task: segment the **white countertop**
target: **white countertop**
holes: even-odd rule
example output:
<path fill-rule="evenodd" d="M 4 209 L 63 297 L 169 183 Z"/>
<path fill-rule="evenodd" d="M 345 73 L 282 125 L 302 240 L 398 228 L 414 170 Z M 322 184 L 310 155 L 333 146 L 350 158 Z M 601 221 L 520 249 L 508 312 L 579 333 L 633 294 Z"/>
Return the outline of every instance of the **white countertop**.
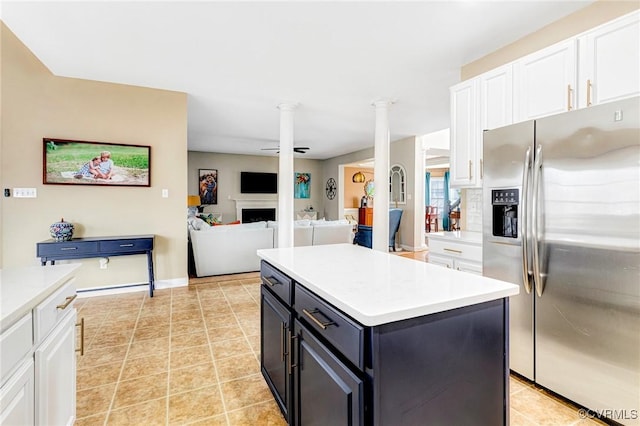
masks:
<path fill-rule="evenodd" d="M 454 241 L 482 245 L 483 237 L 481 232 L 463 231 L 447 231 L 443 232 L 426 233 L 427 238 L 432 239 L 437 239 L 445 241 Z"/>
<path fill-rule="evenodd" d="M 69 278 L 74 270 L 78 268 L 81 264 L 67 264 L 51 266 L 38 266 L 15 268 L 0 269 L 0 332 L 6 329 L 63 285 Z"/>
<path fill-rule="evenodd" d="M 339 309 L 366 326 L 373 326 L 435 313 L 519 294 L 519 287 L 509 283 L 449 269 L 419 261 L 385 253 L 350 244 L 338 244 L 276 249 L 258 250 L 258 255 Z"/>

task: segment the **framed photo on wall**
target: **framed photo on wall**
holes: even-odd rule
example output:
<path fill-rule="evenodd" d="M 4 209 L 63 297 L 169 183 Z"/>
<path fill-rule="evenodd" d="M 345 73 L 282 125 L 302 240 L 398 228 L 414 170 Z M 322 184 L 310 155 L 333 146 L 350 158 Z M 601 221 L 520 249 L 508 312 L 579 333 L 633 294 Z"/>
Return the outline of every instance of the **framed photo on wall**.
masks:
<path fill-rule="evenodd" d="M 201 202 L 201 205 L 206 205 L 217 204 L 218 180 L 218 173 L 217 169 L 199 169 L 199 194 Z"/>
<path fill-rule="evenodd" d="M 135 186 L 150 187 L 150 165 L 151 161 L 150 146 L 122 144 L 118 143 L 96 142 L 43 138 L 43 183 L 69 185 L 73 184 L 111 186 Z"/>
<path fill-rule="evenodd" d="M 301 173 L 295 172 L 294 181 L 294 198 L 301 199 L 310 198 L 310 182 L 311 178 L 310 173 Z"/>

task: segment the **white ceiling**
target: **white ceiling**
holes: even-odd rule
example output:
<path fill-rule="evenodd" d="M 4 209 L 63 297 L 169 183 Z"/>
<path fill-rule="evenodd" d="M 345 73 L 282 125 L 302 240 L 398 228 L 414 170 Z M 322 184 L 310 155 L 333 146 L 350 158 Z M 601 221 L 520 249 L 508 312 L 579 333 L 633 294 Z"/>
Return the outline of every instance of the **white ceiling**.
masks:
<path fill-rule="evenodd" d="M 449 87 L 459 81 L 460 67 L 589 4 L 592 1 L 466 1 L 414 2 L 166 2 L 133 1 L 127 2 L 47 2 L 5 1 L 1 3 L 2 20 L 55 75 L 188 92 L 188 144 L 189 150 L 260 155 L 277 155 L 261 148 L 277 147 L 279 136 L 279 112 L 276 106 L 283 102 L 299 102 L 295 117 L 295 144 L 312 148 L 303 158 L 323 159 L 373 146 L 374 130 L 374 110 L 370 102 L 383 98 L 396 100 L 390 111 L 391 141 L 449 127 Z"/>

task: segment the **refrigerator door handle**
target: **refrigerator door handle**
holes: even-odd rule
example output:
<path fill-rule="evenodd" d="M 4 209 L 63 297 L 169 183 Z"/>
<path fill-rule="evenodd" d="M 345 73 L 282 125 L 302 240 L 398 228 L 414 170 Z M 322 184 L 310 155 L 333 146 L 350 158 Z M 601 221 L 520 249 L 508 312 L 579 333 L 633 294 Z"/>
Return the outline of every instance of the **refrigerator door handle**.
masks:
<path fill-rule="evenodd" d="M 523 281 L 526 293 L 530 294 L 532 290 L 530 276 L 532 271 L 530 271 L 529 266 L 528 228 L 528 197 L 529 179 L 531 164 L 531 147 L 529 147 L 526 152 L 524 162 L 523 170 L 522 193 L 522 213 L 521 224 L 522 246 L 522 266 Z"/>
<path fill-rule="evenodd" d="M 541 297 L 544 291 L 544 283 L 541 276 L 540 267 L 539 238 L 539 231 L 538 226 L 540 210 L 539 207 L 539 187 L 542 162 L 542 146 L 539 144 L 536 150 L 534 159 L 532 192 L 531 227 L 533 250 L 533 276 L 537 295 Z"/>

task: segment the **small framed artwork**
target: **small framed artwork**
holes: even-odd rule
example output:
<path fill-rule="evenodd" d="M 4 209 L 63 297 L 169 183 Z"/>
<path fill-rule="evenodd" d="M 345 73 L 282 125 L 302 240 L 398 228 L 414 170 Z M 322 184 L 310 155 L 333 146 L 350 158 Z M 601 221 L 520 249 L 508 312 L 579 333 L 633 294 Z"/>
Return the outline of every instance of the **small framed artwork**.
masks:
<path fill-rule="evenodd" d="M 206 205 L 217 204 L 218 177 L 218 173 L 217 169 L 199 169 L 199 192 L 201 203 L 201 205 Z"/>
<path fill-rule="evenodd" d="M 300 173 L 296 172 L 294 178 L 294 198 L 302 199 L 306 198 L 310 198 L 310 182 L 311 178 L 310 173 Z"/>
<path fill-rule="evenodd" d="M 121 186 L 135 186 L 150 187 L 150 146 L 132 145 L 116 143 L 97 142 L 43 138 L 43 184 Z"/>

